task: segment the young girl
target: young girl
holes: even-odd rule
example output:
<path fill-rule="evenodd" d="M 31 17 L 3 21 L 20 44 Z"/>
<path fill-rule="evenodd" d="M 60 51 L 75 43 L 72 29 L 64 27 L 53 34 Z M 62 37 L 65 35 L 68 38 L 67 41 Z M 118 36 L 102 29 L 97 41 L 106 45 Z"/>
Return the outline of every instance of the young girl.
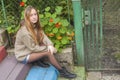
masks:
<path fill-rule="evenodd" d="M 53 45 L 53 44 L 48 37 L 47 37 L 42 29 L 42 28 L 39 21 L 39 15 L 37 11 L 34 7 L 30 6 L 26 7 L 26 8 L 24 12 L 24 22 L 20 28 L 16 35 L 15 48 L 15 55 L 18 61 L 19 61 L 25 64 L 27 63 L 31 63 L 37 61 L 42 58 L 45 57 L 47 57 L 52 65 L 56 67 L 60 73 L 60 75 L 66 78 L 75 78 L 76 76 L 76 74 L 73 74 L 69 72 L 64 68 L 60 66 L 54 56 L 54 53 L 58 52 L 57 51 Z"/>

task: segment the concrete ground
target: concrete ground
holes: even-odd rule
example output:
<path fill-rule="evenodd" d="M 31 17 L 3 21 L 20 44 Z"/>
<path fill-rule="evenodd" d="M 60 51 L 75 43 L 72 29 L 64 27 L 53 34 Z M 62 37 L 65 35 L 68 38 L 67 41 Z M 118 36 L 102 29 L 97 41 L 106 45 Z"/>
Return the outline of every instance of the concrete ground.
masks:
<path fill-rule="evenodd" d="M 106 71 L 102 72 L 89 72 L 88 71 L 87 78 L 86 80 L 120 80 L 120 70 L 119 73 L 112 71 L 104 72 Z"/>
<path fill-rule="evenodd" d="M 57 79 L 60 80 L 120 80 L 120 70 L 116 71 L 98 71 L 92 72 L 94 71 L 86 72 L 86 73 L 85 75 L 84 68 L 82 67 L 75 66 L 74 69 L 74 73 L 78 74 L 77 75 L 77 78 L 73 79 L 67 79 L 60 77 Z M 85 78 L 86 75 L 86 79 Z"/>
<path fill-rule="evenodd" d="M 75 70 L 73 72 L 77 74 L 77 77 L 74 79 L 66 79 L 62 77 L 58 77 L 58 80 L 85 80 L 85 76 L 84 73 L 85 75 L 84 68 L 82 67 L 76 66 L 75 65 L 73 70 Z"/>

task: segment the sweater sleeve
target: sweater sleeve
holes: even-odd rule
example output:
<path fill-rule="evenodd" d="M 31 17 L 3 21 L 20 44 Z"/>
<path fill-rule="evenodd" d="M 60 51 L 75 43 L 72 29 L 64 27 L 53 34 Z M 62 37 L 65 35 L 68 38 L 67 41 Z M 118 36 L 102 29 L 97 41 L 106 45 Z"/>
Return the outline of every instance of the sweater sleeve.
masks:
<path fill-rule="evenodd" d="M 42 46 L 38 45 L 37 46 L 30 35 L 24 35 L 22 40 L 25 46 L 33 52 L 38 52 L 47 51 L 47 46 L 43 45 Z"/>

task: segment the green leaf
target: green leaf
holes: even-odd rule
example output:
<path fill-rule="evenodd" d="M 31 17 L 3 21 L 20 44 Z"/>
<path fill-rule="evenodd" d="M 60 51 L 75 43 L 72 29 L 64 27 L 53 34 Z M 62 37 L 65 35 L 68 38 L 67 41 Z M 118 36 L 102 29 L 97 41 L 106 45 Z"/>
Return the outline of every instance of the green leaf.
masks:
<path fill-rule="evenodd" d="M 68 30 L 65 28 L 60 28 L 59 32 L 63 34 Z"/>
<path fill-rule="evenodd" d="M 63 8 L 61 6 L 57 6 L 55 9 L 56 13 L 59 14 L 60 14 Z"/>
<path fill-rule="evenodd" d="M 50 22 L 49 21 L 48 25 L 51 26 L 54 24 Z"/>
<path fill-rule="evenodd" d="M 24 17 L 24 11 L 22 11 L 21 14 L 21 19 L 25 18 Z"/>
<path fill-rule="evenodd" d="M 17 26 L 14 31 L 17 32 L 20 27 L 21 26 Z"/>
<path fill-rule="evenodd" d="M 58 50 L 60 46 L 60 44 L 55 44 L 55 48 Z"/>
<path fill-rule="evenodd" d="M 54 21 L 54 23 L 56 23 L 60 21 L 60 18 L 55 18 Z"/>
<path fill-rule="evenodd" d="M 2 23 L 1 19 L 0 22 L 1 23 Z"/>
<path fill-rule="evenodd" d="M 9 32 L 12 28 L 13 27 L 7 27 L 7 29 Z"/>
<path fill-rule="evenodd" d="M 51 16 L 52 18 L 56 18 L 57 15 L 56 14 L 52 14 Z"/>
<path fill-rule="evenodd" d="M 41 19 L 41 24 L 45 26 L 46 25 L 48 24 L 48 21 L 44 19 Z"/>
<path fill-rule="evenodd" d="M 54 40 L 55 44 L 60 44 L 60 41 L 56 40 L 55 41 Z"/>
<path fill-rule="evenodd" d="M 68 43 L 68 39 L 65 37 L 63 37 L 61 41 L 62 44 L 67 44 Z"/>
<path fill-rule="evenodd" d="M 58 32 L 56 35 L 56 37 L 60 36 L 61 34 Z"/>
<path fill-rule="evenodd" d="M 54 28 L 52 31 L 54 32 L 52 33 L 57 33 L 58 32 L 58 28 Z"/>
<path fill-rule="evenodd" d="M 51 32 L 53 28 L 54 27 L 48 26 L 46 26 L 45 29 L 48 33 L 48 31 Z"/>
<path fill-rule="evenodd" d="M 51 15 L 51 13 L 47 12 L 45 12 L 45 17 L 50 17 Z"/>
<path fill-rule="evenodd" d="M 44 11 L 49 11 L 50 9 L 50 7 L 48 7 L 44 9 L 46 10 Z"/>
<path fill-rule="evenodd" d="M 40 18 L 44 18 L 44 15 L 43 14 L 39 14 Z"/>
<path fill-rule="evenodd" d="M 27 2 L 27 0 L 22 0 L 23 2 Z"/>
<path fill-rule="evenodd" d="M 69 22 L 65 19 L 60 21 L 62 24 L 62 26 L 68 26 L 69 24 Z"/>

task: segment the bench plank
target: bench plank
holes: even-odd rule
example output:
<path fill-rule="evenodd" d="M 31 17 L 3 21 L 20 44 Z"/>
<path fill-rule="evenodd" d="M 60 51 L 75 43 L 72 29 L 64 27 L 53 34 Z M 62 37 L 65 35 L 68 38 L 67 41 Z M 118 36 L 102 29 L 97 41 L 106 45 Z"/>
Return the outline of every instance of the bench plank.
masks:
<path fill-rule="evenodd" d="M 27 74 L 28 74 L 30 67 L 30 65 L 25 64 L 27 65 L 20 63 L 18 63 L 12 72 L 9 76 L 7 80 L 25 80 Z"/>
<path fill-rule="evenodd" d="M 16 60 L 15 56 L 7 56 L 0 64 L 0 80 L 25 80 L 26 76 L 29 71 L 30 67 L 30 65 L 26 65 L 21 63 Z"/>
<path fill-rule="evenodd" d="M 17 64 L 17 63 L 16 59 L 10 56 L 7 56 L 0 64 L 0 80 L 7 80 L 7 79 L 9 75 L 13 70 Z"/>

